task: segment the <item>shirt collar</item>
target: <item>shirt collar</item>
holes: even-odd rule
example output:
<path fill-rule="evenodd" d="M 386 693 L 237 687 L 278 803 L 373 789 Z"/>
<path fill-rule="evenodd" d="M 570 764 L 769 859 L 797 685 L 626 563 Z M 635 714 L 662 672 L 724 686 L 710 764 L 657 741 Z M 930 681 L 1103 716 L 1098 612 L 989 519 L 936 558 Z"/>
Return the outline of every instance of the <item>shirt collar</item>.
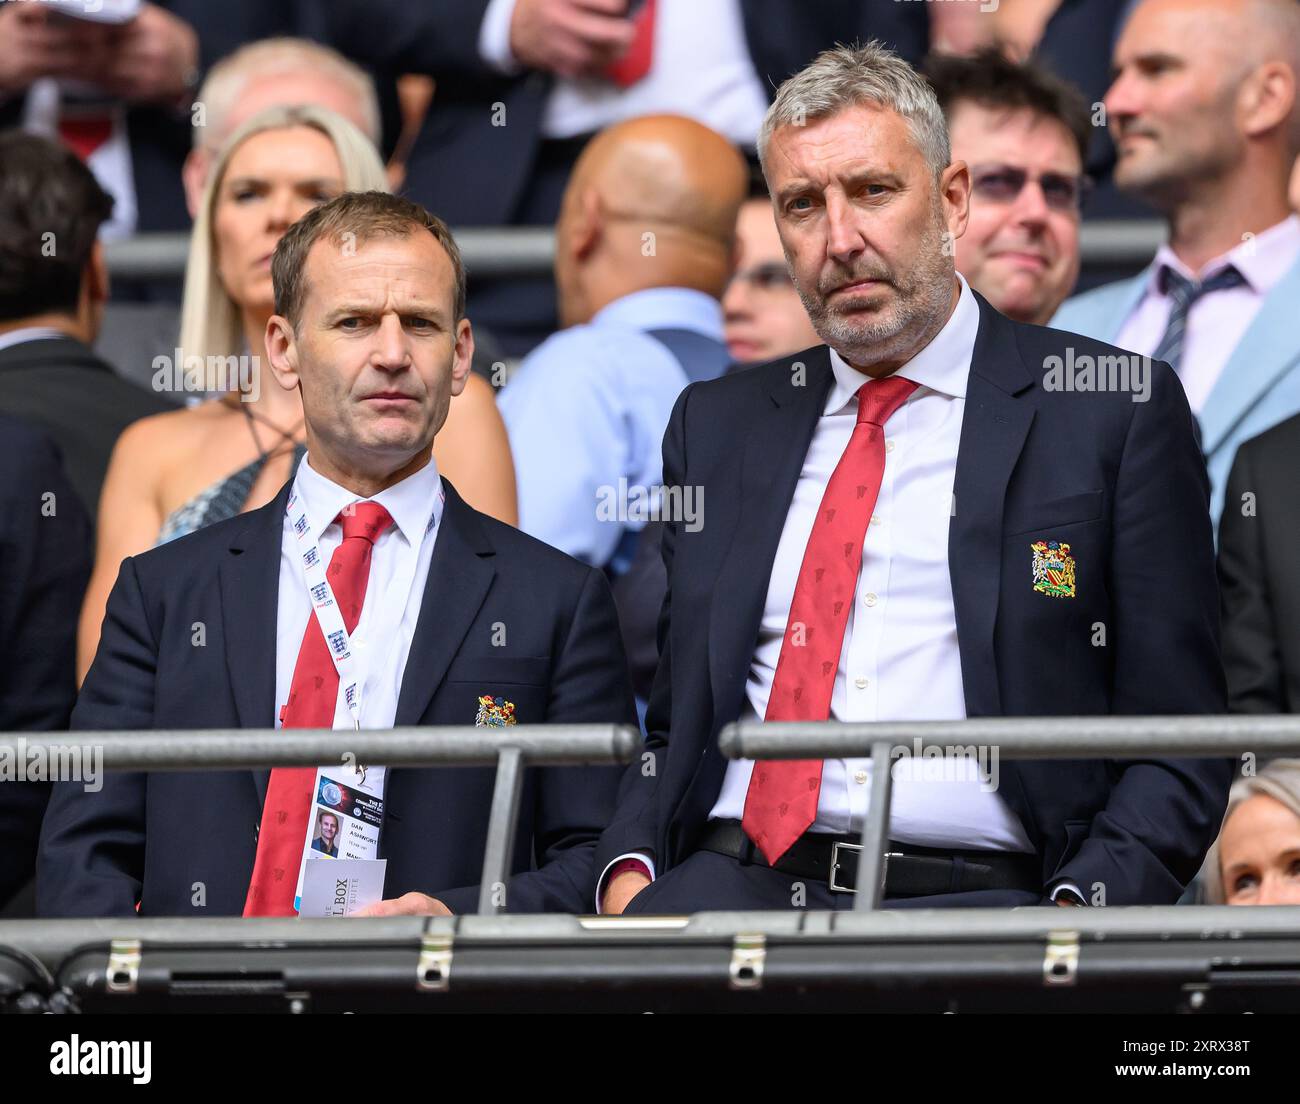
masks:
<path fill-rule="evenodd" d="M 11 331 L 0 336 L 0 350 L 28 342 L 53 339 L 64 338 L 69 336 L 62 331 L 51 327 L 27 327 Z"/>
<path fill-rule="evenodd" d="M 1300 218 L 1293 214 L 1281 222 L 1246 240 L 1205 264 L 1199 273 L 1195 273 L 1177 257 L 1167 242 L 1158 251 L 1150 271 L 1147 294 L 1163 296 L 1159 278 L 1164 268 L 1171 268 L 1185 278 L 1197 282 L 1205 280 L 1231 265 L 1237 268 L 1252 291 L 1262 295 L 1271 291 L 1295 264 L 1300 254 Z"/>
<path fill-rule="evenodd" d="M 636 291 L 611 302 L 595 314 L 591 320 L 591 326 L 620 326 L 643 331 L 672 328 L 684 328 L 723 340 L 723 321 L 721 307 L 718 300 L 698 290 L 678 287 L 656 287 Z"/>
<path fill-rule="evenodd" d="M 312 468 L 309 454 L 299 463 L 293 491 L 301 501 L 313 540 L 317 542 L 346 506 L 357 501 L 374 501 L 385 507 L 410 546 L 418 547 L 426 531 L 440 522 L 444 499 L 440 476 L 433 457 L 419 470 L 367 500 L 321 475 Z"/>
<path fill-rule="evenodd" d="M 979 325 L 979 307 L 967 281 L 958 273 L 961 289 L 956 307 L 945 325 L 926 347 L 899 369 L 896 374 L 938 393 L 957 398 L 965 398 L 970 366 Z M 823 411 L 824 415 L 835 414 L 845 409 L 863 384 L 872 379 L 848 364 L 836 350 L 830 349 L 830 359 L 835 382 Z"/>

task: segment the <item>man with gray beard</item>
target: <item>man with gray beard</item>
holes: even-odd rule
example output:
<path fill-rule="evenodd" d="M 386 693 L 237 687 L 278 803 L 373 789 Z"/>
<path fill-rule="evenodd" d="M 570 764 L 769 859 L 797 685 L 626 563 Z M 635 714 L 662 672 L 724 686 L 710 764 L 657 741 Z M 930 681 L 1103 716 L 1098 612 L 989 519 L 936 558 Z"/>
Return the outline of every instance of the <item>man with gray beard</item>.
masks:
<path fill-rule="evenodd" d="M 667 522 L 661 547 L 669 584 L 660 622 L 661 659 L 647 711 L 648 753 L 627 775 L 618 812 L 597 850 L 598 903 L 606 912 L 679 913 L 706 909 L 851 908 L 872 772 L 868 760 L 726 761 L 717 747 L 717 732 L 730 721 L 908 721 L 990 716 L 1205 713 L 1224 709 L 1207 481 L 1186 400 L 1168 364 L 1153 363 L 1142 403 L 1120 389 L 1059 390 L 1044 386 L 1048 362 L 1066 355 L 1115 356 L 1113 347 L 1002 317 L 954 271 L 953 243 L 966 229 L 971 178 L 966 163 L 952 160 L 944 118 L 930 87 L 900 58 L 876 45 L 828 50 L 779 89 L 758 144 L 791 277 L 825 346 L 684 390 L 664 437 L 664 481 L 704 490 L 702 526 Z M 1173 903 L 1197 871 L 1224 810 L 1231 766 L 1207 760 L 1001 762 L 995 785 L 965 755 L 952 771 L 895 770 L 884 899 L 887 907 Z M 936 748 L 905 751 L 930 761 Z"/>

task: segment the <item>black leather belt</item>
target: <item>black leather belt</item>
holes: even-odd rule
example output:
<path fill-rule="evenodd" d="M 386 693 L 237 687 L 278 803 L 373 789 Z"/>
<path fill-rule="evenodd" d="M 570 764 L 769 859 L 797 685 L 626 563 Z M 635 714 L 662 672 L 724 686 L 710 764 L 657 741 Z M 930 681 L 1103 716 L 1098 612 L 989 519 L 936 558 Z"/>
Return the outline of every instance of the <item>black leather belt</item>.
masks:
<path fill-rule="evenodd" d="M 890 840 L 884 857 L 885 897 L 912 897 L 980 890 L 1001 889 L 1042 892 L 1040 861 L 1036 855 L 1001 851 L 932 849 Z M 834 892 L 856 892 L 860 838 L 807 832 L 771 868 L 800 878 L 825 881 Z M 699 844 L 699 848 L 763 866 L 769 865 L 759 849 L 754 847 L 738 821 L 711 820 Z"/>

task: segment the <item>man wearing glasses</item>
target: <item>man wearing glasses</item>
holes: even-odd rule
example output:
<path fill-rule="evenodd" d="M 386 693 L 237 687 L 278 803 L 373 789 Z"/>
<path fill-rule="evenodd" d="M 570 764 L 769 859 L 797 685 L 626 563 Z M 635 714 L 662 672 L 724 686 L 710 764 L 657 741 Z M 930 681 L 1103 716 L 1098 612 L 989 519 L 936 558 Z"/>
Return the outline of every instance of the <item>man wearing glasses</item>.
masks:
<path fill-rule="evenodd" d="M 924 68 L 948 120 L 953 158 L 968 162 L 972 182 L 969 225 L 956 246 L 956 268 L 997 310 L 1018 321 L 1046 325 L 1073 288 L 1079 273 L 1079 215 L 1089 182 L 1082 172 L 1091 128 L 1088 107 L 1079 91 L 1035 64 L 1019 64 L 992 50 L 969 57 L 933 56 Z"/>

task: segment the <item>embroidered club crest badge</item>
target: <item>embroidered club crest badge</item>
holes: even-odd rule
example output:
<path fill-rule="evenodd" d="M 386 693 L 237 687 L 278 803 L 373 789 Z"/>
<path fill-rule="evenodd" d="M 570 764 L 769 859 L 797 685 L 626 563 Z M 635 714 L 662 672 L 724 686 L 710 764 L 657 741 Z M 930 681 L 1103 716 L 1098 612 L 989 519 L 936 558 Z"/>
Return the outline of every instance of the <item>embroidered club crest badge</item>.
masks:
<path fill-rule="evenodd" d="M 516 725 L 515 704 L 500 697 L 486 696 L 478 696 L 478 710 L 475 720 L 475 727 L 503 727 Z"/>
<path fill-rule="evenodd" d="M 1030 545 L 1033 554 L 1032 567 L 1033 590 L 1052 597 L 1074 598 L 1076 594 L 1075 561 L 1070 555 L 1070 544 L 1061 542 L 1039 540 Z"/>

